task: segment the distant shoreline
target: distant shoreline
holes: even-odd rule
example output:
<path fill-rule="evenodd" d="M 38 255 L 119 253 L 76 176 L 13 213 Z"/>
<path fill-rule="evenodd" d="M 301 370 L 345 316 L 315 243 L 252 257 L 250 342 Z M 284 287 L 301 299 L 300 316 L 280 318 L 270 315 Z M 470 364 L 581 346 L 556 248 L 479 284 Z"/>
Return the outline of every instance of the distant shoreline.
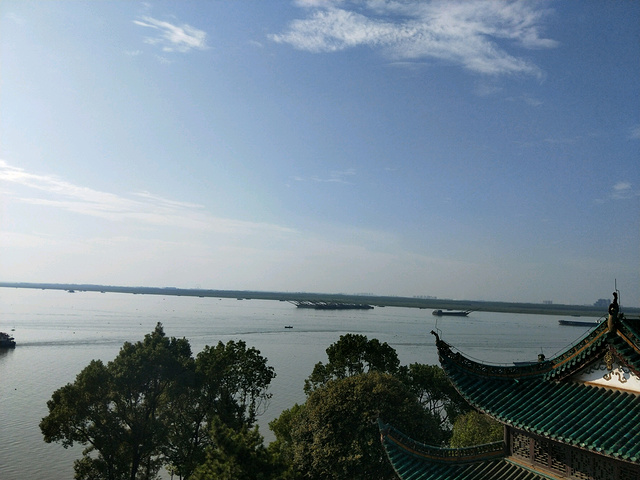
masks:
<path fill-rule="evenodd" d="M 32 289 L 100 292 L 157 295 L 227 298 L 285 301 L 314 301 L 356 303 L 362 303 L 378 307 L 398 307 L 428 309 L 446 309 L 467 310 L 502 313 L 539 314 L 545 315 L 601 317 L 606 314 L 606 310 L 593 306 L 575 305 L 477 301 L 388 296 L 334 294 L 322 293 L 250 291 L 238 290 L 192 289 L 169 287 L 140 287 L 80 284 L 35 283 L 15 282 L 0 282 L 1 288 L 15 288 Z M 640 308 L 624 308 L 625 314 L 632 316 L 640 316 Z"/>

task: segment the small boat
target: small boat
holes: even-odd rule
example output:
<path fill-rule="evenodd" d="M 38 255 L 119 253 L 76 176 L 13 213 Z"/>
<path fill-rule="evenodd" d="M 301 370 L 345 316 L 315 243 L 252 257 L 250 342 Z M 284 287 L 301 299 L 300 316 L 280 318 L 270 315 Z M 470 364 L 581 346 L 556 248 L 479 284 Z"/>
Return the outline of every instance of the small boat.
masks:
<path fill-rule="evenodd" d="M 566 320 L 558 320 L 559 324 L 565 326 L 570 326 L 589 327 L 593 327 L 599 325 L 599 321 L 588 321 Z"/>
<path fill-rule="evenodd" d="M 14 338 L 10 335 L 4 332 L 0 332 L 0 348 L 15 348 L 16 344 Z"/>
<path fill-rule="evenodd" d="M 285 325 L 285 327 L 283 328 L 287 329 L 291 329 L 294 327 L 291 325 Z"/>
<path fill-rule="evenodd" d="M 473 311 L 471 310 L 460 311 L 458 310 L 442 310 L 438 309 L 440 310 L 435 310 L 431 313 L 435 316 L 467 316 Z"/>

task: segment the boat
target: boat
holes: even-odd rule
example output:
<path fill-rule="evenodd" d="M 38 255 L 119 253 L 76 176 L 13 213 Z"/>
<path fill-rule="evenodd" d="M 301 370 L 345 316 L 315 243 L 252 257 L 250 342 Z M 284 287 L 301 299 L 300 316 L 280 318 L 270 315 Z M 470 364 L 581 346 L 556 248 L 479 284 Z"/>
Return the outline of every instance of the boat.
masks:
<path fill-rule="evenodd" d="M 0 332 L 0 348 L 15 348 L 16 344 L 14 338 L 10 335 L 4 332 Z"/>
<path fill-rule="evenodd" d="M 431 313 L 435 316 L 463 316 L 465 317 L 469 315 L 472 311 L 473 310 L 467 310 L 463 311 L 457 310 L 445 310 L 437 309 L 439 310 L 435 310 Z"/>
<path fill-rule="evenodd" d="M 285 327 L 283 328 L 287 329 L 291 329 L 294 327 L 291 325 L 285 325 Z"/>
<path fill-rule="evenodd" d="M 299 308 L 306 308 L 320 310 L 342 310 L 359 309 L 364 310 L 373 309 L 374 307 L 370 305 L 366 304 L 351 303 L 335 302 L 313 301 L 291 301 L 289 302 L 295 305 Z"/>
<path fill-rule="evenodd" d="M 560 325 L 569 326 L 589 327 L 593 327 L 599 325 L 600 322 L 596 321 L 587 321 L 567 320 L 560 320 L 558 321 Z"/>

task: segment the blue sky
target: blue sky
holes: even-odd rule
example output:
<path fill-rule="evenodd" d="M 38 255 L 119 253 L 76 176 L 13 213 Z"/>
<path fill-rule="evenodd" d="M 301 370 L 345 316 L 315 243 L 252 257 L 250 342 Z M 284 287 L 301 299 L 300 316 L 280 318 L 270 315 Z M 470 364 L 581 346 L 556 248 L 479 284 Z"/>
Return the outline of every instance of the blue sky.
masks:
<path fill-rule="evenodd" d="M 0 276 L 3 281 L 79 283 L 435 296 L 445 298 L 590 304 L 611 294 L 615 279 L 627 305 L 640 305 L 640 2 L 551 2 L 253 1 L 89 2 L 4 0 L 0 5 Z"/>

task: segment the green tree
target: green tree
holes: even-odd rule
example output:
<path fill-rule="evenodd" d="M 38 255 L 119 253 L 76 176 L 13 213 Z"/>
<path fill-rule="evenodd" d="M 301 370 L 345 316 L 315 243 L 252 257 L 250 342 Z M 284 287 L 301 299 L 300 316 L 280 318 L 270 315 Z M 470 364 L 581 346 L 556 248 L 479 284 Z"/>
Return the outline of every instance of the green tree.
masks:
<path fill-rule="evenodd" d="M 230 341 L 225 344 L 220 342 L 214 347 L 207 346 L 196 356 L 194 376 L 188 385 L 182 384 L 183 390 L 172 396 L 171 425 L 169 432 L 169 441 L 165 450 L 168 463 L 172 465 L 172 470 L 182 478 L 188 478 L 197 466 L 205 461 L 205 450 L 210 449 L 215 445 L 215 441 L 211 436 L 211 426 L 214 421 L 240 431 L 245 427 L 252 428 L 258 415 L 265 410 L 272 395 L 266 391 L 275 374 L 273 367 L 267 366 L 267 360 L 260 355 L 260 351 L 252 347 L 248 349 L 244 341 Z"/>
<path fill-rule="evenodd" d="M 503 439 L 504 431 L 504 427 L 499 423 L 482 413 L 472 410 L 458 417 L 453 426 L 453 433 L 450 444 L 454 448 L 478 445 L 499 441 Z"/>
<path fill-rule="evenodd" d="M 440 443 L 437 422 L 432 415 L 422 409 L 416 398 L 402 382 L 391 375 L 374 371 L 331 381 L 310 393 L 304 408 L 299 411 L 291 432 L 294 468 L 302 478 L 311 479 L 372 479 L 390 479 L 395 476 L 381 445 L 376 419 L 380 417 L 416 438 L 429 443 Z"/>
<path fill-rule="evenodd" d="M 230 341 L 226 344 L 220 342 L 214 347 L 207 346 L 196 358 L 196 370 L 203 388 L 202 394 L 208 399 L 212 400 L 215 412 L 227 425 L 238 428 L 245 424 L 253 426 L 257 417 L 266 410 L 271 394 L 266 391 L 275 374 L 273 367 L 267 366 L 267 360 L 260 355 L 260 351 L 252 347 L 248 349 L 244 341 Z"/>
<path fill-rule="evenodd" d="M 250 429 L 245 423 L 237 430 L 218 420 L 213 420 L 211 428 L 211 435 L 214 440 L 215 447 L 211 446 L 207 448 L 205 462 L 196 469 L 190 480 L 263 480 L 272 479 L 276 474 L 277 468 L 264 444 L 263 439 L 258 430 L 257 426 Z"/>
<path fill-rule="evenodd" d="M 328 364 L 320 362 L 316 364 L 311 375 L 305 382 L 305 391 L 307 395 L 317 388 L 322 386 L 332 379 L 340 379 L 370 371 L 375 371 L 393 374 L 397 373 L 400 363 L 396 351 L 386 343 L 381 343 L 376 339 L 368 340 L 366 336 L 358 334 L 346 334 L 341 336 L 339 340 L 327 348 Z"/>
<path fill-rule="evenodd" d="M 160 468 L 165 465 L 182 478 L 188 478 L 206 458 L 205 452 L 217 446 L 210 427 L 215 419 L 238 432 L 250 429 L 270 398 L 267 388 L 275 374 L 257 349 L 247 348 L 244 342 L 218 343 L 217 347 L 207 347 L 194 359 L 187 339 L 166 338 L 162 326 L 158 324 L 153 332 L 145 336 L 142 342 L 124 344 L 117 357 L 106 365 L 99 361 L 93 361 L 79 373 L 75 381 L 55 391 L 48 403 L 49 413 L 39 424 L 46 442 L 62 442 L 65 448 L 79 443 L 86 446 L 82 458 L 74 463 L 75 478 L 98 480 L 149 480 L 157 478 Z"/>
<path fill-rule="evenodd" d="M 440 419 L 440 426 L 445 434 L 449 434 L 454 421 L 460 414 L 470 411 L 471 407 L 455 389 L 446 376 L 443 369 L 436 365 L 428 365 L 415 363 L 402 368 L 401 378 L 417 396 L 423 408 Z"/>
<path fill-rule="evenodd" d="M 162 327 L 159 323 L 153 333 L 145 336 L 144 340 L 135 344 L 125 343 L 117 357 L 106 366 L 100 361 L 93 361 L 77 376 L 76 381 L 57 390 L 48 402 L 49 414 L 39 423 L 46 442 L 60 441 L 65 448 L 77 443 L 87 445 L 82 459 L 75 462 L 76 479 L 155 479 L 161 466 L 161 456 L 167 429 L 166 421 L 167 393 L 171 385 L 180 382 L 189 367 L 191 351 L 187 341 L 166 338 Z"/>
<path fill-rule="evenodd" d="M 294 467 L 294 440 L 292 437 L 292 432 L 302 415 L 305 405 L 294 404 L 291 408 L 283 411 L 280 416 L 269 423 L 269 428 L 277 438 L 268 445 L 268 449 L 275 463 L 283 465 L 279 478 L 283 480 L 291 480 L 297 478 Z"/>

